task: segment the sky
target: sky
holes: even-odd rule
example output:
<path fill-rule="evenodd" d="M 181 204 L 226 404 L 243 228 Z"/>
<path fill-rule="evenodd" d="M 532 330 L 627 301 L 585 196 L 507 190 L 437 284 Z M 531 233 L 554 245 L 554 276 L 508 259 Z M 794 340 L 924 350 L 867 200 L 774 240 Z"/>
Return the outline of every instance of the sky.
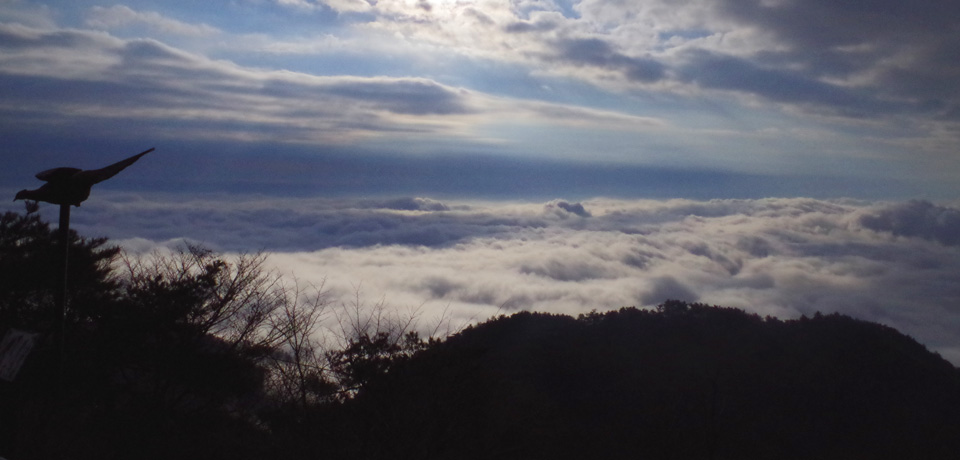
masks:
<path fill-rule="evenodd" d="M 670 298 L 717 303 L 786 318 L 835 311 L 897 327 L 960 365 L 960 174 L 960 3 L 953 1 L 847 0 L 420 0 L 46 1 L 0 0 L 0 194 L 40 186 L 33 174 L 55 166 L 100 167 L 154 146 L 157 150 L 103 185 L 73 215 L 75 229 L 107 236 L 136 252 L 192 240 L 229 253 L 265 250 L 279 269 L 347 295 L 358 287 L 395 305 L 420 305 L 467 320 L 522 309 L 574 313 L 632 305 L 649 306 Z M 23 210 L 22 203 L 5 203 L 0 210 Z M 40 212 L 54 220 L 52 204 Z"/>

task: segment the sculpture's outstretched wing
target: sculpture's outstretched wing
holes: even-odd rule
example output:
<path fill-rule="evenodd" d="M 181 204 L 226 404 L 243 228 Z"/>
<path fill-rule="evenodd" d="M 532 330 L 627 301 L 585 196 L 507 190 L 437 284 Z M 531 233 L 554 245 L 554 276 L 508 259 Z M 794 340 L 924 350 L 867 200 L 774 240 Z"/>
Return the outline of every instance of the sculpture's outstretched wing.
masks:
<path fill-rule="evenodd" d="M 75 174 L 82 171 L 80 169 L 69 167 L 60 167 L 43 171 L 35 175 L 36 178 L 48 182 L 56 182 L 66 180 L 73 176 Z"/>
<path fill-rule="evenodd" d="M 150 149 L 106 167 L 94 170 L 86 170 L 77 172 L 71 179 L 84 184 L 92 185 L 103 181 L 112 177 L 135 162 L 148 153 L 152 152 L 155 148 Z"/>

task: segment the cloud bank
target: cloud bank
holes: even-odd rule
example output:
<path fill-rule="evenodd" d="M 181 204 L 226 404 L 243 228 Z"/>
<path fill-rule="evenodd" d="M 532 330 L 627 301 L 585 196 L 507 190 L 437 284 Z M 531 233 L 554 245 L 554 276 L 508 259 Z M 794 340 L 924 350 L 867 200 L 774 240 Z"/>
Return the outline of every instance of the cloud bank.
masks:
<path fill-rule="evenodd" d="M 189 239 L 226 252 L 265 249 L 276 266 L 302 280 L 325 283 L 338 295 L 347 296 L 360 286 L 367 295 L 385 297 L 394 306 L 424 305 L 431 314 L 446 309 L 458 321 L 485 319 L 491 315 L 523 309 L 574 314 L 626 306 L 651 306 L 671 298 L 737 307 L 763 315 L 791 318 L 822 312 L 837 312 L 890 325 L 919 340 L 958 364 L 960 358 L 960 247 L 956 239 L 958 207 L 921 202 L 879 203 L 801 199 L 721 200 L 555 200 L 543 203 L 440 201 L 424 198 L 323 200 L 319 199 L 213 198 L 181 202 L 127 195 L 118 195 L 84 205 L 83 213 L 76 213 L 75 227 L 90 235 L 105 234 L 134 251 Z"/>

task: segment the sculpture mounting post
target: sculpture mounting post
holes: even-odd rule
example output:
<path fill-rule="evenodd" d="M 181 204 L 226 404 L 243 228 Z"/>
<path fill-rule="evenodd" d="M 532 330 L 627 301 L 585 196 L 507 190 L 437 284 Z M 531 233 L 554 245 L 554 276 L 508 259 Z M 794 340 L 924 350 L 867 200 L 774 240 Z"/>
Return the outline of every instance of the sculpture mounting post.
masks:
<path fill-rule="evenodd" d="M 59 226 L 58 231 L 60 240 L 62 255 L 62 264 L 61 262 L 62 275 L 59 279 L 60 283 L 55 297 L 57 305 L 54 319 L 55 329 L 55 345 L 57 360 L 57 373 L 58 377 L 57 388 L 57 392 L 62 392 L 62 379 L 59 378 L 63 367 L 65 340 L 66 303 L 67 297 L 69 254 L 69 234 L 70 204 L 61 204 L 59 211 Z"/>

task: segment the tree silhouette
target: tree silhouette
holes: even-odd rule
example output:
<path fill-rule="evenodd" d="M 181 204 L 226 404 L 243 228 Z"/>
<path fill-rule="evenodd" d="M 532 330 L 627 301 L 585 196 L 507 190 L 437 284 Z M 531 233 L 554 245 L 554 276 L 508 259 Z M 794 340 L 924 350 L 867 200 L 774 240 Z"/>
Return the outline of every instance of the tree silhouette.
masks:
<path fill-rule="evenodd" d="M 55 399 L 50 374 L 55 356 L 45 341 L 30 355 L 15 382 L 0 382 L 0 456 L 19 459 L 74 458 L 391 458 L 616 458 L 953 459 L 960 448 L 960 370 L 894 329 L 836 314 L 782 320 L 704 304 L 668 301 L 652 309 L 629 308 L 574 317 L 526 312 L 494 318 L 441 339 L 418 335 L 416 309 L 407 316 L 390 313 L 384 301 L 366 305 L 357 292 L 352 302 L 336 304 L 324 294 L 323 287 L 302 286 L 270 270 L 262 254 L 225 257 L 195 245 L 135 257 L 108 246 L 106 240 L 71 236 L 72 278 L 68 319 L 69 344 L 64 370 L 70 385 Z M 51 326 L 55 234 L 36 215 L 0 215 L 0 325 L 48 334 Z"/>
<path fill-rule="evenodd" d="M 71 279 L 67 329 L 70 342 L 63 371 L 69 384 L 61 398 L 56 398 L 50 377 L 55 357 L 46 340 L 29 357 L 16 382 L 0 387 L 0 455 L 23 459 L 69 456 L 73 458 L 260 458 L 268 452 L 297 452 L 306 437 L 304 417 L 341 404 L 384 375 L 398 361 L 427 345 L 411 329 L 415 319 L 386 316 L 383 301 L 368 309 L 359 302 L 338 307 L 339 337 L 323 337 L 329 327 L 320 327 L 330 305 L 322 287 L 303 286 L 266 268 L 266 256 L 257 254 L 225 258 L 198 245 L 143 255 L 123 254 L 104 239 L 84 239 L 71 232 Z M 7 213 L 0 220 L 0 328 L 15 327 L 48 335 L 52 327 L 53 293 L 55 286 L 56 235 L 38 216 Z"/>
<path fill-rule="evenodd" d="M 105 247 L 106 239 L 82 239 L 71 233 L 71 279 L 67 329 L 69 337 L 64 373 L 69 384 L 61 398 L 54 398 L 50 375 L 54 358 L 47 339 L 30 356 L 16 381 L 0 389 L 0 406 L 3 410 L 0 454 L 18 458 L 51 458 L 68 453 L 73 458 L 146 458 L 193 457 L 201 452 L 215 452 L 214 457 L 256 456 L 248 444 L 263 434 L 250 420 L 264 400 L 269 367 L 264 363 L 283 341 L 285 332 L 274 325 L 275 313 L 289 300 L 277 277 L 263 269 L 263 256 L 242 256 L 229 262 L 202 248 L 189 247 L 169 255 L 150 257 L 120 257 L 117 248 Z M 0 326 L 27 329 L 49 336 L 56 276 L 50 269 L 56 259 L 55 234 L 37 216 L 6 213 L 0 219 Z"/>
<path fill-rule="evenodd" d="M 61 274 L 56 268 L 62 255 L 58 249 L 58 234 L 35 213 L 23 215 L 9 212 L 0 215 L 0 325 L 47 333 L 53 320 L 54 299 L 53 294 L 57 288 Z M 75 323 L 97 317 L 99 305 L 110 302 L 116 291 L 117 284 L 111 279 L 111 264 L 119 253 L 119 248 L 107 246 L 106 238 L 81 238 L 74 230 L 69 234 L 70 244 L 70 295 L 71 299 L 68 320 Z"/>

